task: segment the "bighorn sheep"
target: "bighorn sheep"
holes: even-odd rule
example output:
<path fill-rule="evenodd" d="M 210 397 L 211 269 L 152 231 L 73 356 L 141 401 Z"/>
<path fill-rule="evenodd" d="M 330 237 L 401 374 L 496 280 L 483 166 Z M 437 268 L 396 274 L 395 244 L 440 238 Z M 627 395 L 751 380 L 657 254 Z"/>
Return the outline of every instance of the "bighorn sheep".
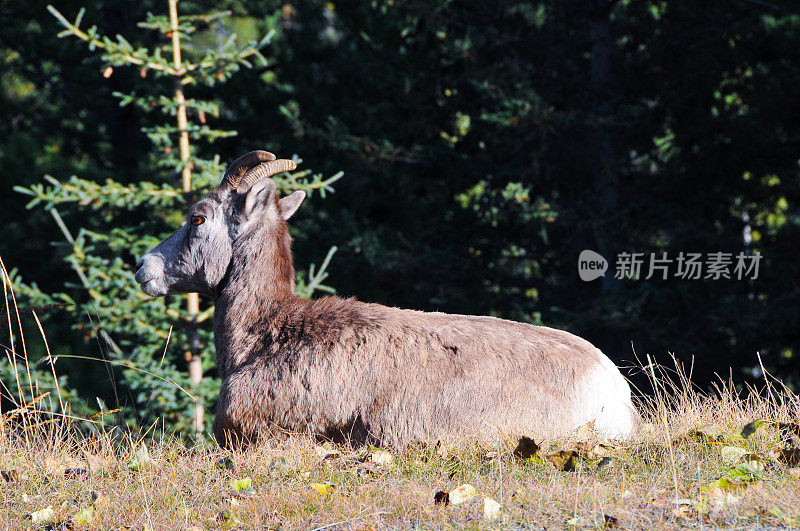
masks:
<path fill-rule="evenodd" d="M 213 193 L 190 208 L 187 223 L 139 260 L 136 280 L 151 297 L 195 291 L 212 297 L 216 305 L 214 328 L 217 361 L 222 381 L 213 434 L 221 444 L 256 441 L 260 435 L 278 430 L 309 431 L 318 436 L 395 445 L 450 436 L 475 436 L 485 439 L 524 434 L 538 438 L 567 434 L 592 420 L 600 434 L 621 439 L 630 433 L 637 417 L 630 398 L 630 388 L 615 365 L 588 341 L 560 330 L 494 318 L 411 311 L 331 296 L 309 301 L 294 295 L 294 271 L 286 220 L 297 210 L 306 194 L 300 190 L 280 199 L 270 175 L 295 169 L 295 164 L 264 151 L 254 151 L 234 161 Z"/>

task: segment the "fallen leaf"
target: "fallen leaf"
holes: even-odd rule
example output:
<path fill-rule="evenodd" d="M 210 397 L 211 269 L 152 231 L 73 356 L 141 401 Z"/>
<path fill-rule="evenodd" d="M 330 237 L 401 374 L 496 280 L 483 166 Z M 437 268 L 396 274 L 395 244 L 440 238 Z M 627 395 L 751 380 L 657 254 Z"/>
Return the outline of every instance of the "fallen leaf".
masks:
<path fill-rule="evenodd" d="M 734 466 L 732 470 L 729 473 L 736 477 L 741 477 L 746 479 L 751 482 L 763 479 L 763 468 L 752 463 L 747 462 L 743 462 Z"/>
<path fill-rule="evenodd" d="M 245 497 L 250 496 L 254 494 L 254 490 L 252 484 L 252 479 L 249 477 L 243 477 L 245 478 L 231 480 L 230 486 L 234 494 L 241 495 Z"/>
<path fill-rule="evenodd" d="M 230 455 L 220 459 L 214 464 L 217 469 L 230 470 L 234 470 L 235 465 Z"/>
<path fill-rule="evenodd" d="M 519 439 L 517 447 L 513 451 L 512 455 L 517 458 L 524 459 L 532 458 L 538 453 L 540 446 L 531 438 L 524 436 Z"/>
<path fill-rule="evenodd" d="M 446 468 L 448 472 L 448 478 L 452 479 L 459 473 L 463 472 L 464 468 L 463 464 L 458 457 L 454 455 L 449 459 L 446 464 Z"/>
<path fill-rule="evenodd" d="M 575 445 L 576 449 L 581 457 L 592 460 L 605 458 L 616 454 L 616 449 L 614 446 L 606 444 L 594 444 L 581 442 Z"/>
<path fill-rule="evenodd" d="M 321 446 L 316 446 L 315 451 L 316 455 L 323 460 L 332 459 L 340 456 L 340 452 L 336 449 L 335 449 L 331 443 L 326 443 Z"/>
<path fill-rule="evenodd" d="M 74 509 L 78 509 L 79 505 L 78 501 L 73 499 L 74 500 L 66 500 L 62 502 L 59 508 L 62 512 L 66 510 L 67 511 Z"/>
<path fill-rule="evenodd" d="M 218 514 L 217 519 L 222 522 L 225 526 L 230 527 L 234 527 L 242 524 L 233 511 L 227 509 L 222 511 Z"/>
<path fill-rule="evenodd" d="M 566 526 L 579 527 L 595 527 L 594 523 L 588 519 L 583 517 L 573 517 L 566 521 Z"/>
<path fill-rule="evenodd" d="M 742 428 L 741 435 L 745 438 L 747 438 L 754 434 L 758 429 L 765 425 L 769 424 L 769 422 L 765 420 L 761 419 L 757 419 L 747 424 Z"/>
<path fill-rule="evenodd" d="M 293 469 L 289 465 L 284 457 L 280 456 L 272 460 L 268 468 L 268 475 L 273 478 L 278 477 L 286 476 L 292 473 Z"/>
<path fill-rule="evenodd" d="M 741 462 L 726 471 L 724 475 L 708 485 L 708 489 L 712 491 L 716 488 L 724 490 L 737 490 L 762 479 L 763 479 L 763 468 L 747 462 Z"/>
<path fill-rule="evenodd" d="M 794 468 L 800 466 L 800 448 L 775 446 L 769 453 L 769 457 L 782 464 L 790 468 Z"/>
<path fill-rule="evenodd" d="M 800 425 L 793 423 L 786 423 L 782 422 L 778 424 L 778 428 L 780 433 L 784 436 L 793 434 L 800 437 Z"/>
<path fill-rule="evenodd" d="M 723 476 L 708 484 L 707 487 L 711 489 L 719 488 L 725 490 L 735 490 L 745 485 L 741 481 L 725 476 Z"/>
<path fill-rule="evenodd" d="M 72 516 L 69 521 L 72 525 L 77 526 L 83 526 L 90 525 L 94 516 L 94 507 L 89 506 L 81 510 Z"/>
<path fill-rule="evenodd" d="M 434 504 L 438 506 L 446 506 L 450 503 L 449 498 L 449 494 L 444 491 L 437 491 L 434 496 Z"/>
<path fill-rule="evenodd" d="M 577 442 L 574 446 L 576 450 L 581 457 L 587 458 L 587 456 L 594 446 L 594 443 L 584 442 Z"/>
<path fill-rule="evenodd" d="M 84 475 L 88 473 L 89 472 L 85 469 L 81 468 L 67 468 L 64 472 L 64 476 L 67 477 L 76 477 Z"/>
<path fill-rule="evenodd" d="M 576 451 L 570 450 L 563 450 L 552 454 L 547 455 L 546 459 L 552 463 L 558 470 L 570 472 L 575 470 L 575 459 L 578 455 Z"/>
<path fill-rule="evenodd" d="M 380 466 L 384 466 L 388 467 L 394 464 L 394 459 L 393 455 L 389 452 L 381 449 L 376 449 L 370 456 L 370 462 Z"/>
<path fill-rule="evenodd" d="M 745 463 L 760 471 L 763 471 L 766 458 L 764 455 L 750 452 L 742 448 L 729 446 L 721 447 L 721 454 L 722 462 L 730 466 L 734 466 L 740 463 Z"/>
<path fill-rule="evenodd" d="M 127 467 L 131 470 L 140 470 L 149 464 L 152 460 L 146 445 L 142 443 L 137 446 L 134 450 L 129 461 L 128 460 Z"/>
<path fill-rule="evenodd" d="M 659 498 L 652 501 L 652 505 L 665 510 L 674 517 L 679 518 L 683 518 L 693 516 L 696 512 L 697 503 L 695 500 L 689 499 Z"/>
<path fill-rule="evenodd" d="M 454 453 L 452 445 L 442 443 L 442 441 L 437 441 L 435 448 L 436 453 L 440 458 L 444 459 L 448 459 L 450 455 Z"/>
<path fill-rule="evenodd" d="M 372 477 L 380 475 L 380 471 L 378 465 L 369 462 L 359 464 L 356 468 L 356 474 L 359 476 L 364 477 L 368 476 Z"/>
<path fill-rule="evenodd" d="M 788 518 L 786 514 L 777 507 L 771 507 L 760 506 L 756 508 L 756 513 L 763 518 L 772 519 L 776 519 L 782 522 L 786 522 Z"/>
<path fill-rule="evenodd" d="M 475 487 L 469 484 L 463 484 L 449 492 L 449 501 L 454 505 L 459 505 L 475 497 L 477 493 Z"/>
<path fill-rule="evenodd" d="M 231 507 L 235 508 L 240 506 L 241 505 L 239 501 L 234 497 L 230 497 L 232 498 L 225 498 L 224 501 L 225 501 L 231 505 Z"/>
<path fill-rule="evenodd" d="M 496 521 L 501 519 L 502 515 L 502 506 L 496 501 L 488 497 L 484 499 L 483 505 L 484 517 L 485 519 L 491 522 Z"/>
<path fill-rule="evenodd" d="M 603 457 L 598 463 L 596 469 L 598 471 L 609 467 L 613 462 L 612 458 L 608 457 Z"/>
<path fill-rule="evenodd" d="M 241 479 L 234 479 L 231 483 L 231 488 L 240 492 L 253 488 L 253 480 L 249 477 L 245 477 Z"/>
<path fill-rule="evenodd" d="M 684 434 L 680 436 L 673 441 L 673 445 L 682 444 L 689 441 L 702 442 L 708 443 L 721 441 L 723 438 L 723 433 L 720 427 L 714 424 L 705 424 Z"/>
<path fill-rule="evenodd" d="M 797 467 L 800 463 L 800 426 L 792 423 L 782 423 L 778 424 L 783 446 L 777 453 L 777 460 L 783 464 L 791 468 Z"/>
<path fill-rule="evenodd" d="M 51 505 L 43 509 L 32 513 L 31 512 L 29 516 L 32 521 L 33 525 L 42 525 L 50 523 L 55 520 L 55 513 Z"/>
<path fill-rule="evenodd" d="M 714 486 L 707 491 L 710 504 L 713 507 L 719 508 L 736 505 L 741 502 L 741 497 L 735 496 L 728 491 L 717 486 Z"/>
<path fill-rule="evenodd" d="M 720 451 L 722 462 L 729 465 L 733 465 L 741 461 L 743 457 L 749 453 L 747 449 L 739 447 L 729 446 L 723 446 Z"/>
<path fill-rule="evenodd" d="M 92 491 L 91 494 L 92 503 L 96 506 L 101 507 L 108 503 L 108 497 L 101 492 L 97 491 Z"/>
<path fill-rule="evenodd" d="M 321 495 L 326 496 L 332 493 L 335 487 L 329 484 L 317 483 L 312 483 L 308 485 L 314 489 L 317 493 Z"/>
<path fill-rule="evenodd" d="M 17 470 L 4 470 L 0 472 L 0 476 L 4 481 L 9 483 L 18 481 L 19 477 L 19 474 Z"/>

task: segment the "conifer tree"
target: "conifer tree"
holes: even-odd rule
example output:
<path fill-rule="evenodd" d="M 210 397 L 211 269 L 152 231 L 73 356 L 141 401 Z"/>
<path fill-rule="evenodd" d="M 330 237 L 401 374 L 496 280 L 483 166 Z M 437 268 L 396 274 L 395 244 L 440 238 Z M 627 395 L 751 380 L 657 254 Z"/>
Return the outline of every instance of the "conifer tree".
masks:
<path fill-rule="evenodd" d="M 179 15 L 177 0 L 168 0 L 168 15 L 149 15 L 138 27 L 161 37 L 150 47 L 132 44 L 133 38 L 104 36 L 97 26 L 82 28 L 83 8 L 72 21 L 52 6 L 47 8 L 63 27 L 59 37 L 74 37 L 86 43 L 89 51 L 100 56 L 99 75 L 109 78 L 128 68 L 137 71 L 136 83 L 129 91 L 115 93 L 120 106 L 136 106 L 147 125 L 141 129 L 152 145 L 151 152 L 141 154 L 147 163 L 135 168 L 115 168 L 120 178 L 99 182 L 74 176 L 64 180 L 45 175 L 45 183 L 15 189 L 31 197 L 27 208 L 42 208 L 49 212 L 63 235 L 68 251 L 64 260 L 76 273 L 78 284 L 66 286 L 63 292 L 50 294 L 15 277 L 17 287 L 33 305 L 62 304 L 75 315 L 75 328 L 89 329 L 97 335 L 101 358 L 109 365 L 117 401 L 126 423 L 147 426 L 157 419 L 170 429 L 204 432 L 204 411 L 212 406 L 218 386 L 213 377 L 214 363 L 210 328 L 213 306 L 195 295 L 150 299 L 139 290 L 133 278 L 135 260 L 176 227 L 187 207 L 217 185 L 225 166 L 211 148 L 215 140 L 236 135 L 236 131 L 212 127 L 224 104 L 212 98 L 192 97 L 196 89 L 224 83 L 240 69 L 272 62 L 262 52 L 280 31 L 278 15 L 267 18 L 268 31 L 259 41 L 240 44 L 233 33 L 219 46 L 208 45 L 207 34 L 231 14 L 226 12 Z M 324 195 L 342 172 L 326 178 L 307 169 L 274 177 L 282 192 L 299 189 Z M 331 249 L 320 268 L 298 276 L 297 291 L 307 297 L 317 290 L 333 291 L 322 283 L 327 276 L 325 269 L 335 249 Z"/>

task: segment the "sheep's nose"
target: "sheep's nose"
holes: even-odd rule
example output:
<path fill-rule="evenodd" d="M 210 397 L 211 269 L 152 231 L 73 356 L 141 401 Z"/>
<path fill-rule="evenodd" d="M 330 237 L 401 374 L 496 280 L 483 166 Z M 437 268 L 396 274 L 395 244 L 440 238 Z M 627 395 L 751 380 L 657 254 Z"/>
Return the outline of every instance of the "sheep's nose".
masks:
<path fill-rule="evenodd" d="M 143 264 L 144 260 L 144 257 L 140 257 L 136 263 L 136 268 L 137 270 L 141 268 Z"/>

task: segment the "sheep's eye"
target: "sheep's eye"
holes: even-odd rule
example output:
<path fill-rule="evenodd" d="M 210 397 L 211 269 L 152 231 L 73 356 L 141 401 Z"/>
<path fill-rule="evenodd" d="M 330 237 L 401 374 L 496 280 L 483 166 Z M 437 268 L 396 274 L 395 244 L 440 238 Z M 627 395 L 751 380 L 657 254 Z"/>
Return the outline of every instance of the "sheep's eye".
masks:
<path fill-rule="evenodd" d="M 205 217 L 196 215 L 191 217 L 190 223 L 195 226 L 198 226 L 205 222 Z"/>

